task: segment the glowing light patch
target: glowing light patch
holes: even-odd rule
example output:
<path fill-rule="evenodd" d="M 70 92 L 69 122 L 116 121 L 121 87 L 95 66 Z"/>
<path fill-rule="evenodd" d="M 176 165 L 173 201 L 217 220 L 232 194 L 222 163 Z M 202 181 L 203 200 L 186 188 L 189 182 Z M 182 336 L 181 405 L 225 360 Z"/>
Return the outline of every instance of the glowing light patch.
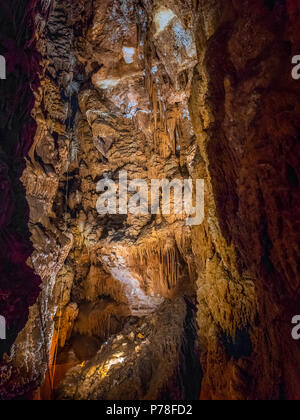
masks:
<path fill-rule="evenodd" d="M 161 7 L 157 13 L 156 13 L 154 21 L 155 21 L 157 31 L 156 34 L 158 34 L 165 29 L 176 16 L 171 10 L 164 7 Z"/>
<path fill-rule="evenodd" d="M 122 251 L 119 250 L 123 248 L 116 247 L 115 250 L 117 256 L 117 260 L 112 263 L 110 262 L 109 257 L 105 256 L 103 258 L 104 262 L 105 262 L 114 278 L 124 284 L 125 288 L 125 292 L 128 302 L 130 308 L 133 316 L 143 316 L 153 312 L 157 306 L 159 306 L 164 300 L 164 298 L 158 297 L 151 297 L 147 295 L 143 291 L 140 286 L 139 280 L 132 276 L 132 275 L 127 267 L 126 262 L 121 255 Z"/>
<path fill-rule="evenodd" d="M 108 373 L 112 366 L 119 365 L 117 364 L 122 364 L 126 359 L 123 352 L 121 352 L 113 355 L 112 359 L 107 361 L 104 365 L 99 368 L 98 371 L 102 378 L 102 379 L 108 375 Z"/>
<path fill-rule="evenodd" d="M 123 47 L 123 53 L 124 59 L 127 64 L 130 64 L 134 62 L 134 57 L 133 59 L 135 52 L 135 48 L 127 47 Z"/>
<path fill-rule="evenodd" d="M 108 366 L 110 367 L 115 365 L 123 363 L 125 361 L 126 357 L 122 357 L 124 356 L 124 353 L 117 353 L 119 354 L 115 354 L 113 359 L 108 362 Z"/>
<path fill-rule="evenodd" d="M 98 87 L 102 89 L 111 89 L 118 85 L 120 81 L 120 79 L 105 79 L 107 80 L 102 80 L 98 82 L 97 83 Z"/>
<path fill-rule="evenodd" d="M 184 29 L 181 23 L 182 22 L 176 22 L 173 28 L 176 39 L 178 45 L 184 47 L 189 57 L 191 57 L 191 58 L 196 55 L 196 46 L 194 42 L 190 31 Z"/>
<path fill-rule="evenodd" d="M 154 66 L 151 70 L 151 74 L 155 75 L 158 71 L 158 67 L 156 66 Z"/>

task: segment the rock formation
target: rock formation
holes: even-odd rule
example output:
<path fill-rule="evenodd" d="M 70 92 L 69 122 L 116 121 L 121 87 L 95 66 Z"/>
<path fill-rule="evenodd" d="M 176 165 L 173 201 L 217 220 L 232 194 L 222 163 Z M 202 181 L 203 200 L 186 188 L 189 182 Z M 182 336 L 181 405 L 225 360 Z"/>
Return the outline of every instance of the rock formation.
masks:
<path fill-rule="evenodd" d="M 0 218 L 1 240 L 8 251 L 0 259 L 3 276 L 0 287 L 1 312 L 10 322 L 11 338 L 1 368 L 0 394 L 2 399 L 23 398 L 50 399 L 299 399 L 298 378 L 299 344 L 291 339 L 291 320 L 299 307 L 299 101 L 300 86 L 291 76 L 291 58 L 300 51 L 297 21 L 300 11 L 296 1 L 229 0 L 54 0 L 35 2 L 23 0 L 28 11 L 20 25 L 32 21 L 32 32 L 21 41 L 21 33 L 6 35 L 18 39 L 17 47 L 28 52 L 30 66 L 24 68 L 24 96 L 14 97 L 14 81 L 6 85 L 7 95 L 19 100 L 3 113 L 1 128 L 1 189 L 8 198 L 10 184 L 20 207 L 13 207 L 13 200 L 5 197 Z M 120 186 L 117 195 L 121 211 L 102 215 L 98 208 L 101 180 L 128 183 L 137 179 L 150 188 L 150 180 L 205 180 L 205 219 L 200 226 L 188 226 L 185 214 L 166 214 L 161 206 L 156 213 L 133 214 L 126 211 L 127 199 L 135 200 L 132 190 L 124 201 Z M 15 118 L 20 129 L 17 133 L 11 128 Z M 29 208 L 29 220 L 24 220 L 24 207 Z M 14 135 L 17 153 L 10 148 L 12 141 Z M 8 51 L 12 44 L 0 39 Z M 14 20 L 20 19 L 18 7 Z M 21 128 L 28 136 L 23 140 Z"/>
<path fill-rule="evenodd" d="M 208 177 L 208 212 L 205 224 L 194 232 L 193 242 L 198 264 L 198 316 L 200 339 L 203 343 L 202 354 L 202 368 L 214 374 L 204 376 L 201 398 L 250 399 L 299 399 L 299 391 L 297 386 L 299 351 L 299 344 L 291 339 L 291 319 L 299 307 L 299 233 L 296 228 L 299 217 L 299 115 L 298 104 L 300 87 L 291 77 L 291 58 L 300 47 L 295 21 L 299 8 L 294 1 L 245 1 L 211 2 L 202 3 L 198 24 L 197 37 L 199 63 L 195 70 L 192 87 L 191 113 L 200 149 L 205 163 L 198 169 Z"/>

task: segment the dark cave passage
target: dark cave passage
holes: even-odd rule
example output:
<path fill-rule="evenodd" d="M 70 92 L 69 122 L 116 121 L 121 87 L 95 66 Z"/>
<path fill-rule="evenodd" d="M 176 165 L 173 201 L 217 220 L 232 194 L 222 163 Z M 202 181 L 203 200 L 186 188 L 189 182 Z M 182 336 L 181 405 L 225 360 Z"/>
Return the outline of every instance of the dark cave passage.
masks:
<path fill-rule="evenodd" d="M 33 250 L 28 226 L 29 212 L 25 189 L 20 179 L 25 166 L 25 158 L 33 142 L 36 124 L 30 113 L 34 103 L 34 96 L 32 90 L 38 86 L 39 82 L 38 74 L 40 57 L 36 49 L 34 40 L 33 13 L 36 2 L 30 2 L 24 1 L 12 1 L 9 5 L 2 1 L 0 23 L 1 27 L 0 54 L 5 57 L 6 67 L 6 78 L 0 81 L 0 184 L 1 192 L 0 215 L 0 241 L 1 245 L 0 268 L 0 313 L 6 319 L 7 333 L 7 341 L 0 341 L 0 358 L 9 351 L 19 332 L 26 324 L 29 312 L 29 308 L 35 301 L 39 292 L 40 279 L 26 263 Z"/>

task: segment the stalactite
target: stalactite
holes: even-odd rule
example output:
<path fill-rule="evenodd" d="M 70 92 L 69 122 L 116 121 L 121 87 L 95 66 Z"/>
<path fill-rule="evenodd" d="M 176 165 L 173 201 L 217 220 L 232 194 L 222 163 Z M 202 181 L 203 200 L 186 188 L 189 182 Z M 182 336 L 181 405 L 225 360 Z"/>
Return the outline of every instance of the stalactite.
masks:
<path fill-rule="evenodd" d="M 116 333 L 122 324 L 122 320 L 126 319 L 130 313 L 127 305 L 123 304 L 117 304 L 116 302 L 105 299 L 103 299 L 95 303 L 84 304 L 80 308 L 79 315 L 74 327 L 74 332 L 83 335 L 88 335 L 90 336 L 95 335 L 104 340 L 111 334 Z M 112 323 L 113 318 L 117 321 Z"/>
<path fill-rule="evenodd" d="M 92 264 L 89 271 L 87 278 L 83 282 L 83 295 L 85 299 L 91 302 L 95 301 L 98 296 L 109 296 L 116 301 L 126 304 L 127 302 L 126 296 L 124 290 L 124 286 L 119 282 L 115 280 L 112 276 L 105 272 L 101 266 L 97 266 Z"/>
<path fill-rule="evenodd" d="M 180 277 L 180 253 L 175 236 L 165 236 L 157 234 L 157 235 L 143 241 L 143 243 L 132 248 L 129 257 L 129 264 L 138 271 L 142 270 L 144 274 L 145 267 L 150 267 L 151 271 L 151 278 L 147 281 L 145 280 L 144 288 L 148 291 L 155 291 L 166 297 L 172 296 L 176 291 Z M 182 251 L 184 248 L 184 239 L 179 239 L 178 236 L 179 244 Z"/>

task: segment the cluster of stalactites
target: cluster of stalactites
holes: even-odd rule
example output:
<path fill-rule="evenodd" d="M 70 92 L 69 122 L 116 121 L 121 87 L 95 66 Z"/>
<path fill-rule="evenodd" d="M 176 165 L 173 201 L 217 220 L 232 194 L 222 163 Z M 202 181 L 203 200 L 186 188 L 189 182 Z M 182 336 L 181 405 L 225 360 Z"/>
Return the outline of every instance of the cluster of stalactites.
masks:
<path fill-rule="evenodd" d="M 95 303 L 90 303 L 82 306 L 77 320 L 74 327 L 74 332 L 83 335 L 93 336 L 94 335 L 99 337 L 102 339 L 107 339 L 112 334 L 116 333 L 122 320 L 127 318 L 130 315 L 128 306 L 124 304 L 119 304 L 113 301 L 107 301 L 105 298 Z"/>
<path fill-rule="evenodd" d="M 140 268 L 144 283 L 142 286 L 147 293 L 158 295 L 168 298 L 175 296 L 178 289 L 182 273 L 182 265 L 184 250 L 187 244 L 185 234 L 177 235 L 177 238 L 170 233 L 168 236 L 161 235 L 152 237 L 144 241 L 142 244 L 132 248 L 129 257 L 129 263 L 133 270 L 138 271 Z"/>

